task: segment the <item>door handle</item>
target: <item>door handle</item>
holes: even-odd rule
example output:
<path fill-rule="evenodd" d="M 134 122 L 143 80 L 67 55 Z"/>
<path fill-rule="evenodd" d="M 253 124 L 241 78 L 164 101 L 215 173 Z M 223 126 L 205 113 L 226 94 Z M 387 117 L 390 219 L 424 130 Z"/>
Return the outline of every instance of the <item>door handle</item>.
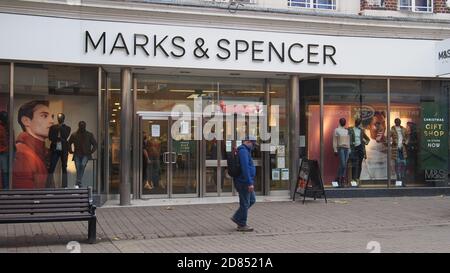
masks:
<path fill-rule="evenodd" d="M 174 155 L 174 156 L 171 163 L 173 164 L 177 162 L 176 161 L 177 157 L 176 159 L 177 155 L 176 152 L 172 152 L 170 153 Z"/>
<path fill-rule="evenodd" d="M 168 158 L 169 156 L 169 152 L 164 152 L 163 157 L 164 164 L 165 163 L 167 164 L 170 163 Z"/>

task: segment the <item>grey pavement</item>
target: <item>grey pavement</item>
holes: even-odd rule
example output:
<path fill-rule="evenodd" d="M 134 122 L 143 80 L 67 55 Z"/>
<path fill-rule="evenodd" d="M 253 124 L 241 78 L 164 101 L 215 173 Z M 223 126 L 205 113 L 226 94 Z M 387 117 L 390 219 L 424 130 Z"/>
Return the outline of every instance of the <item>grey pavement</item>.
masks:
<path fill-rule="evenodd" d="M 326 252 L 359 252 L 365 253 L 379 250 L 383 252 L 450 252 L 450 198 L 446 196 L 414 197 L 351 199 L 331 199 L 326 205 L 323 200 L 309 201 L 304 205 L 300 202 L 259 202 L 249 211 L 249 224 L 255 228 L 254 233 L 242 233 L 235 231 L 235 226 L 229 218 L 238 207 L 238 203 L 186 205 L 155 206 L 105 207 L 97 209 L 98 218 L 97 231 L 98 243 L 91 245 L 87 244 L 87 222 L 16 224 L 0 225 L 0 252 L 70 252 L 72 248 L 66 245 L 72 241 L 80 242 L 80 252 L 125 252 L 170 253 L 184 252 L 205 253 L 212 252 L 216 253 L 229 252 L 233 253 Z"/>

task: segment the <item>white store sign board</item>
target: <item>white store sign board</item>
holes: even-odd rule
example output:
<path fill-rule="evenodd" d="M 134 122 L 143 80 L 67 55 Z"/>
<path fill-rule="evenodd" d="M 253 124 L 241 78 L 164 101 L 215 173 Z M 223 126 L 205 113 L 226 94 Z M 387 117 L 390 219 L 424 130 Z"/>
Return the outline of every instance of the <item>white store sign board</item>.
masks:
<path fill-rule="evenodd" d="M 310 35 L 290 33 L 228 29 L 114 22 L 20 15 L 0 13 L 0 34 L 3 39 L 0 45 L 0 59 L 27 61 L 133 66 L 168 67 L 274 72 L 281 73 L 304 73 L 346 75 L 436 77 L 436 67 L 434 59 L 437 42 L 430 40 L 390 39 Z M 87 31 L 92 39 L 92 45 L 87 38 Z M 135 48 L 134 43 L 146 45 Z M 98 41 L 97 48 L 93 47 Z M 104 40 L 100 39 L 104 33 Z"/>

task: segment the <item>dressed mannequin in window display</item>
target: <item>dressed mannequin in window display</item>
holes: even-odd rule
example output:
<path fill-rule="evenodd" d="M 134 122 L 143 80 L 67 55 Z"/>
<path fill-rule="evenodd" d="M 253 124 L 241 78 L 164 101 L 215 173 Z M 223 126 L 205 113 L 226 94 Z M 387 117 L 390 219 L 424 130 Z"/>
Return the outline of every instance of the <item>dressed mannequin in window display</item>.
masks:
<path fill-rule="evenodd" d="M 71 128 L 64 123 L 65 119 L 65 115 L 62 113 L 58 113 L 57 116 L 58 124 L 51 126 L 49 132 L 49 140 L 51 141 L 50 150 L 50 161 L 49 174 L 47 183 L 47 187 L 55 187 L 55 184 L 53 174 L 55 170 L 57 164 L 59 160 L 61 160 L 62 176 L 62 187 L 67 189 L 67 165 L 69 148 L 68 141 L 69 135 L 70 137 Z"/>
<path fill-rule="evenodd" d="M 339 121 L 339 126 L 334 130 L 333 139 L 333 147 L 335 155 L 339 157 L 339 164 L 337 177 L 337 181 L 340 187 L 346 187 L 346 170 L 350 152 L 350 142 L 349 131 L 345 128 L 346 122 L 346 118 L 341 118 Z"/>
<path fill-rule="evenodd" d="M 82 186 L 82 180 L 84 173 L 88 160 L 92 159 L 92 154 L 96 151 L 97 147 L 97 143 L 92 133 L 86 130 L 86 122 L 80 120 L 78 130 L 71 135 L 68 142 L 69 148 L 69 153 L 74 154 L 73 159 L 75 163 L 76 171 L 76 183 L 75 187 L 77 188 Z M 75 149 L 72 149 L 72 143 Z"/>
<path fill-rule="evenodd" d="M 1 175 L 2 189 L 8 189 L 9 187 L 9 172 L 8 168 L 9 158 L 9 149 L 8 145 L 9 141 L 8 126 L 8 115 L 6 111 L 1 111 L 0 114 L 0 171 Z"/>
<path fill-rule="evenodd" d="M 401 120 L 397 117 L 394 122 L 395 122 L 395 126 L 392 126 L 390 131 L 392 146 L 392 159 L 394 160 L 395 164 L 396 180 L 402 182 L 402 186 L 406 186 L 405 182 L 406 166 L 407 152 L 406 148 L 407 134 L 407 130 L 401 124 Z"/>
<path fill-rule="evenodd" d="M 363 159 L 367 159 L 366 151 L 365 146 L 369 143 L 370 139 L 365 132 L 361 127 L 361 120 L 359 117 L 355 119 L 355 126 L 348 129 L 349 134 L 350 138 L 350 156 L 352 167 L 352 182 L 356 183 L 356 185 L 359 185 Z"/>

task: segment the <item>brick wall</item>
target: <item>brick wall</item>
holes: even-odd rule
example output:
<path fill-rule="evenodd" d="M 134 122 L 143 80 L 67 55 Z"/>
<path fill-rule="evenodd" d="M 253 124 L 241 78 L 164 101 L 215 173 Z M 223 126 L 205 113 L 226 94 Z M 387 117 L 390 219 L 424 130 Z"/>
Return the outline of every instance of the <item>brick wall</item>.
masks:
<path fill-rule="evenodd" d="M 450 9 L 446 6 L 446 0 L 434 0 L 434 13 L 450 13 Z"/>
<path fill-rule="evenodd" d="M 361 10 L 368 10 L 372 9 L 385 10 L 397 10 L 397 0 L 386 0 L 376 1 L 366 0 L 362 0 L 360 1 L 361 5 Z M 378 2 L 382 3 L 380 5 L 373 4 Z"/>

